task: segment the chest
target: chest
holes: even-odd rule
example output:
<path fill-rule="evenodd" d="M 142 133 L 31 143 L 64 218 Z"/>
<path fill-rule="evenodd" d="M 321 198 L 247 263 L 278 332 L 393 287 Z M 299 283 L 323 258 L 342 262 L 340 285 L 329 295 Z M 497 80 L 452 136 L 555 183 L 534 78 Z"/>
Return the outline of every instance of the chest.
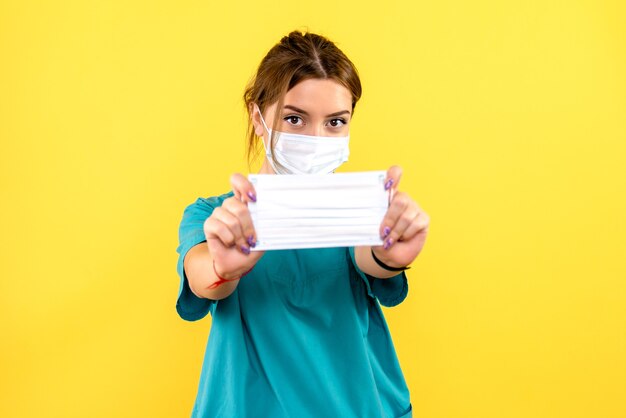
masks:
<path fill-rule="evenodd" d="M 259 261 L 252 271 L 237 287 L 242 304 L 254 299 L 255 305 L 263 302 L 304 306 L 312 304 L 323 304 L 334 303 L 338 299 L 344 299 L 350 296 L 350 259 L 346 248 L 326 248 L 322 249 L 281 250 L 267 251 Z"/>

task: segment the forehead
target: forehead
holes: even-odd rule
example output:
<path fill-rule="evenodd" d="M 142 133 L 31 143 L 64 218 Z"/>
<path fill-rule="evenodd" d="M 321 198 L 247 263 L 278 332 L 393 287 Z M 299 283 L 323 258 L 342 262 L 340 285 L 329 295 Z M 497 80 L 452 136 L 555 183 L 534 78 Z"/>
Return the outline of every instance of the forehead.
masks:
<path fill-rule="evenodd" d="M 286 105 L 292 105 L 311 112 L 317 111 L 325 113 L 331 113 L 344 110 L 351 111 L 352 105 L 352 97 L 350 92 L 347 88 L 335 81 L 330 79 L 307 79 L 297 84 L 286 93 L 284 103 Z"/>

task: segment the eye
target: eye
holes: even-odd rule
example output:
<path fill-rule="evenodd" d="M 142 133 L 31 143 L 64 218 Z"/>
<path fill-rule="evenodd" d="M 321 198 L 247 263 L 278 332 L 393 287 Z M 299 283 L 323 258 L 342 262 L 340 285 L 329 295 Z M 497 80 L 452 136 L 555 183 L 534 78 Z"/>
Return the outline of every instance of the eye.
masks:
<path fill-rule="evenodd" d="M 299 126 L 302 125 L 303 122 L 301 117 L 294 115 L 288 115 L 290 116 L 286 116 L 283 120 L 290 124 L 295 126 Z"/>
<path fill-rule="evenodd" d="M 339 118 L 335 119 L 333 119 L 329 121 L 330 126 L 335 127 L 340 127 L 346 125 L 346 123 L 345 119 Z"/>

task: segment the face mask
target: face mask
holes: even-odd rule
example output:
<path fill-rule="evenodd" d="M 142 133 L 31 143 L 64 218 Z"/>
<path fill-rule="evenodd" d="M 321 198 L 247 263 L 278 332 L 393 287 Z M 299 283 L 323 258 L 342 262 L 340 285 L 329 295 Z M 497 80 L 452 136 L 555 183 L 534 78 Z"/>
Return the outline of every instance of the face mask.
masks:
<path fill-rule="evenodd" d="M 272 157 L 272 149 L 263 142 L 265 153 L 270 164 L 277 174 L 327 174 L 332 172 L 348 159 L 349 153 L 349 136 L 339 137 L 331 137 L 313 136 L 281 132 L 275 131 L 276 141 Z M 257 108 L 263 125 L 269 134 L 270 142 L 272 137 L 272 130 L 268 128 L 258 107 Z M 275 164 L 274 159 L 281 165 Z"/>
<path fill-rule="evenodd" d="M 314 176 L 300 175 L 281 176 L 262 174 L 250 174 L 248 178 L 255 188 L 258 201 L 247 203 L 257 237 L 256 245 L 253 251 L 308 248 L 318 248 L 383 245 L 379 230 L 389 205 L 389 191 L 385 190 L 386 171 L 338 173 L 333 175 Z"/>

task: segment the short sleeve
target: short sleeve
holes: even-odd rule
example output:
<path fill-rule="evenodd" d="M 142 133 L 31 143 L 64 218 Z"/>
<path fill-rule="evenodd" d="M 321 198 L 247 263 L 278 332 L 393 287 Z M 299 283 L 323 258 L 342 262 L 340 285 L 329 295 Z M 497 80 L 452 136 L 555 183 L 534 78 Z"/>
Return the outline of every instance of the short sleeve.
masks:
<path fill-rule="evenodd" d="M 406 297 L 408 293 L 408 281 L 404 271 L 395 276 L 385 279 L 376 278 L 365 273 L 358 267 L 355 257 L 354 247 L 349 247 L 350 258 L 355 270 L 365 283 L 368 294 L 370 297 L 378 299 L 381 305 L 388 307 L 392 307 L 401 303 Z"/>
<path fill-rule="evenodd" d="M 232 192 L 217 197 L 206 198 L 198 198 L 196 202 L 186 207 L 179 228 L 179 245 L 176 251 L 179 255 L 177 266 L 177 271 L 180 278 L 180 283 L 176 307 L 178 313 L 183 320 L 194 321 L 201 319 L 214 310 L 216 301 L 196 296 L 191 290 L 184 269 L 184 259 L 188 251 L 193 247 L 198 244 L 206 241 L 204 230 L 204 223 L 211 214 L 215 208 L 221 205 L 225 199 L 233 195 Z"/>

